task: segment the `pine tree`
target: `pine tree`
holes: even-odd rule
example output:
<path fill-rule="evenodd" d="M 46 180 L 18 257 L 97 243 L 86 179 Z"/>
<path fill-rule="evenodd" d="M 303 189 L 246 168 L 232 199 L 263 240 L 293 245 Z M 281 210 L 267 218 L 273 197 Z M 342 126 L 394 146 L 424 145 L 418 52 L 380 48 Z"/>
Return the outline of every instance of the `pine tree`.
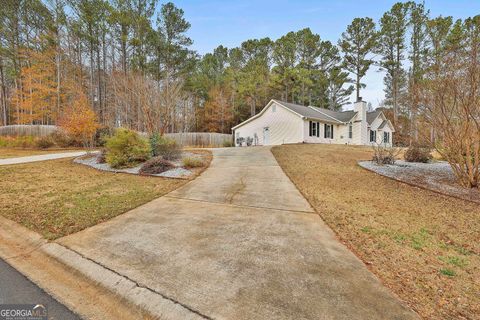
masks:
<path fill-rule="evenodd" d="M 290 32 L 275 41 L 273 45 L 272 59 L 275 65 L 272 76 L 272 82 L 276 88 L 278 88 L 281 94 L 279 98 L 286 101 L 294 101 L 292 92 L 295 81 L 295 73 L 294 69 L 296 64 L 296 36 L 294 32 Z"/>
<path fill-rule="evenodd" d="M 321 44 L 320 36 L 317 34 L 313 34 L 309 28 L 306 28 L 296 32 L 296 54 L 298 58 L 298 64 L 296 65 L 299 90 L 299 95 L 297 100 L 300 104 L 311 105 L 313 102 L 313 93 L 315 81 L 314 76 L 318 58 L 320 53 L 319 48 Z"/>
<path fill-rule="evenodd" d="M 417 116 L 420 106 L 420 99 L 419 84 L 423 79 L 427 66 L 428 48 L 427 29 L 428 11 L 426 11 L 423 3 L 418 3 L 410 2 L 409 15 L 409 23 L 411 27 L 410 46 L 409 58 L 410 62 L 410 68 L 408 76 L 408 103 L 410 119 L 411 133 L 410 145 L 412 142 L 412 138 L 418 141 Z"/>
<path fill-rule="evenodd" d="M 365 84 L 361 83 L 361 79 L 365 76 L 368 70 L 374 61 L 369 56 L 373 51 L 376 45 L 377 34 L 375 30 L 375 25 L 372 19 L 367 17 L 368 18 L 355 18 L 342 35 L 339 45 L 343 53 L 343 64 L 346 70 L 354 74 L 356 78 L 355 81 L 356 99 L 360 100 L 360 89 L 365 88 Z"/>
<path fill-rule="evenodd" d="M 395 3 L 391 9 L 383 15 L 380 21 L 380 25 L 381 29 L 378 44 L 377 52 L 382 56 L 380 62 L 381 69 L 387 71 L 384 80 L 387 103 L 392 105 L 394 117 L 394 125 L 396 125 L 401 101 L 406 89 L 406 73 L 403 67 L 403 62 L 405 58 L 405 39 L 408 22 L 407 16 L 409 5 L 408 3 Z"/>
<path fill-rule="evenodd" d="M 350 96 L 354 90 L 354 86 L 352 85 L 345 87 L 345 85 L 352 82 L 349 76 L 348 72 L 342 70 L 341 66 L 334 66 L 330 71 L 328 75 L 328 86 L 327 90 L 328 100 L 328 108 L 334 110 L 341 110 L 342 106 L 348 103 Z"/>

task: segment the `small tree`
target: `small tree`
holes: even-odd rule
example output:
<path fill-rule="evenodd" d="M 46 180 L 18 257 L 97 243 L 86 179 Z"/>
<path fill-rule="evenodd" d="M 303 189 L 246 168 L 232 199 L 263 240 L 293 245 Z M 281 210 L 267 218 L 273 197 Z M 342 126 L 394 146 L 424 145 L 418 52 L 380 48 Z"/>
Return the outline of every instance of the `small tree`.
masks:
<path fill-rule="evenodd" d="M 94 111 L 90 107 L 86 96 L 82 91 L 78 91 L 77 98 L 72 103 L 70 107 L 67 107 L 62 117 L 59 122 L 60 127 L 70 136 L 76 140 L 81 142 L 85 147 L 93 147 L 93 141 L 96 131 L 99 126 L 97 121 L 97 117 Z"/>
<path fill-rule="evenodd" d="M 378 142 L 380 143 L 374 143 L 372 146 L 373 152 L 372 161 L 376 163 L 378 165 L 394 165 L 397 158 L 400 153 L 400 149 L 398 148 L 392 147 L 382 142 Z"/>
<path fill-rule="evenodd" d="M 422 86 L 424 103 L 426 110 L 426 117 L 436 134 L 431 141 L 436 150 L 448 161 L 459 181 L 463 186 L 472 188 L 480 186 L 480 39 L 480 16 L 467 19 L 463 22 L 457 21 L 451 29 L 444 47 L 437 63 L 431 67 Z"/>

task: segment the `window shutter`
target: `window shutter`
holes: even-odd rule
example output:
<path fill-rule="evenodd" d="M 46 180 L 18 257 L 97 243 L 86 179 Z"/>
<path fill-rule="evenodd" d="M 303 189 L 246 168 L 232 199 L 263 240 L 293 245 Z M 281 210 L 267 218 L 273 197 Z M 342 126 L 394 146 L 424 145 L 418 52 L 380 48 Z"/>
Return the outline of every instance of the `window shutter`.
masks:
<path fill-rule="evenodd" d="M 324 124 L 324 138 L 327 138 L 327 124 Z"/>
<path fill-rule="evenodd" d="M 309 136 L 312 136 L 312 121 L 309 121 Z"/>
<path fill-rule="evenodd" d="M 333 139 L 334 135 L 334 127 L 335 126 L 331 125 L 331 134 L 330 138 Z"/>
<path fill-rule="evenodd" d="M 316 136 L 319 137 L 320 135 L 320 126 L 319 122 L 316 122 L 316 128 L 317 128 L 316 132 Z"/>

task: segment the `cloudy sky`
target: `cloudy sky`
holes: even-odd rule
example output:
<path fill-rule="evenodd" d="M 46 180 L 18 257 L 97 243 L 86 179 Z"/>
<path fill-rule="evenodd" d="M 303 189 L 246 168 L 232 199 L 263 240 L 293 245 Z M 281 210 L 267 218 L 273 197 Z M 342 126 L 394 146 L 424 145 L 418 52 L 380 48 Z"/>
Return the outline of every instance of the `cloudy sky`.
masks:
<path fill-rule="evenodd" d="M 329 40 L 336 43 L 348 24 L 356 17 L 371 17 L 377 22 L 384 12 L 390 9 L 394 1 L 369 0 L 365 1 L 351 0 L 319 0 L 315 1 L 305 0 L 290 1 L 280 0 L 251 1 L 203 0 L 174 0 L 174 3 L 185 11 L 185 17 L 192 24 L 189 35 L 194 42 L 193 48 L 202 54 L 212 51 L 217 45 L 223 45 L 229 48 L 239 46 L 243 40 L 255 38 L 269 37 L 274 40 L 290 31 L 296 31 L 303 28 L 308 27 L 314 32 L 319 34 L 323 40 Z M 430 11 L 432 17 L 442 15 L 457 18 L 464 18 L 480 14 L 480 0 L 426 0 L 425 5 Z M 375 106 L 384 98 L 383 87 L 383 73 L 378 71 L 378 67 L 372 67 L 364 80 L 368 87 L 360 93 L 366 101 L 370 102 Z"/>

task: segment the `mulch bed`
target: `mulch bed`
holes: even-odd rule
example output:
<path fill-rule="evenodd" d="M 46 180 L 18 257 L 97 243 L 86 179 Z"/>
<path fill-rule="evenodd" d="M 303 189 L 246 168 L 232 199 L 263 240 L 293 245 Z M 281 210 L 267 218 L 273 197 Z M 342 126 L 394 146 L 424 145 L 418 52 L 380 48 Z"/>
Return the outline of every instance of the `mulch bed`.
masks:
<path fill-rule="evenodd" d="M 475 202 L 480 204 L 480 190 L 462 187 L 457 181 L 455 176 L 450 166 L 447 162 L 441 161 L 426 163 L 412 163 L 399 160 L 393 165 L 378 165 L 371 161 L 363 161 L 357 162 L 361 167 L 387 177 L 406 183 L 446 195 L 451 196 L 465 200 Z"/>
<path fill-rule="evenodd" d="M 190 157 L 197 158 L 204 160 L 207 167 L 211 157 L 210 153 L 204 153 L 196 151 L 188 152 L 190 151 L 184 151 L 179 159 L 172 162 L 176 167 L 166 171 L 158 174 L 152 174 L 149 176 L 154 176 L 167 178 L 188 179 L 193 177 L 200 172 L 202 168 L 198 168 L 188 169 L 182 167 L 182 159 L 186 157 Z M 120 169 L 116 169 L 112 168 L 106 163 L 97 163 L 97 154 L 91 154 L 76 158 L 73 162 L 80 164 L 92 167 L 98 170 L 119 173 L 126 173 L 131 174 L 140 175 L 140 168 L 142 167 L 143 163 L 131 168 Z"/>

